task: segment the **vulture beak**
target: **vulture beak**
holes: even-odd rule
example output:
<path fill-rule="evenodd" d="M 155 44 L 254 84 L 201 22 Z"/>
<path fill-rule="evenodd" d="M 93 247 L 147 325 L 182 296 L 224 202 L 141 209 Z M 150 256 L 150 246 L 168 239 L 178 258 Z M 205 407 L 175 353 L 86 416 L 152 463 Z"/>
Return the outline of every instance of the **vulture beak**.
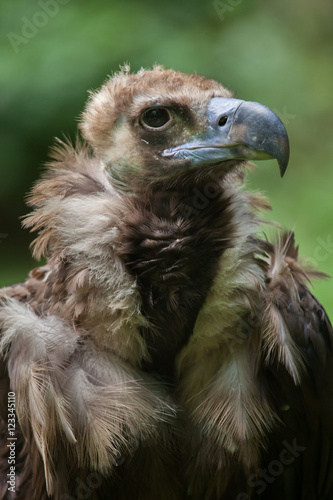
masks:
<path fill-rule="evenodd" d="M 173 148 L 164 150 L 162 156 L 171 158 L 189 160 L 191 165 L 202 166 L 218 163 L 229 160 L 258 160 L 276 158 L 280 168 L 281 177 L 283 176 L 287 167 L 289 158 L 289 144 L 287 132 L 283 124 L 276 114 L 264 105 L 254 102 L 249 102 L 231 98 L 214 97 L 210 101 L 207 108 L 207 114 L 208 124 L 204 133 L 197 136 L 191 141 Z"/>

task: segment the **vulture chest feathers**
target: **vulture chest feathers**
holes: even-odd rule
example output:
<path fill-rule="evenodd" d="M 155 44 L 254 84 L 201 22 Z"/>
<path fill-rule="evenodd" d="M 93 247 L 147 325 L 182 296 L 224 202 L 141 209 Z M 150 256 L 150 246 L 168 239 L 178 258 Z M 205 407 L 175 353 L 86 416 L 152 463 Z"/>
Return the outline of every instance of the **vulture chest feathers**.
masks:
<path fill-rule="evenodd" d="M 90 99 L 82 116 L 81 129 L 85 143 L 74 146 L 58 141 L 43 179 L 34 186 L 29 202 L 33 208 L 24 225 L 37 232 L 33 253 L 37 259 L 44 255 L 48 263 L 31 271 L 25 282 L 2 289 L 0 309 L 1 405 L 0 499 L 25 500 L 60 500 L 66 498 L 162 500 L 278 500 L 331 500 L 333 496 L 333 425 L 332 328 L 323 308 L 307 289 L 309 278 L 321 275 L 301 268 L 292 232 L 280 235 L 274 245 L 257 235 L 262 220 L 257 214 L 270 207 L 265 198 L 242 189 L 247 160 L 277 158 L 282 176 L 288 164 L 289 148 L 285 127 L 273 112 L 261 104 L 238 100 L 218 82 L 157 67 L 131 74 L 127 67 L 111 78 Z M 7 478 L 10 471 L 7 429 L 7 393 L 15 393 L 16 423 L 15 485 L 9 490 Z"/>
<path fill-rule="evenodd" d="M 187 342 L 193 330 L 196 319 L 217 271 L 219 259 L 225 250 L 231 247 L 235 233 L 230 196 L 224 194 L 221 188 L 216 183 L 214 195 L 216 199 L 211 201 L 204 211 L 193 208 L 193 194 L 175 192 L 153 193 L 144 200 L 137 200 L 120 228 L 122 239 L 118 254 L 137 281 L 142 303 L 142 312 L 149 322 L 149 326 L 142 328 L 141 333 L 147 345 L 149 357 L 146 368 L 168 377 L 171 381 L 174 377 L 174 364 L 175 356 Z"/>

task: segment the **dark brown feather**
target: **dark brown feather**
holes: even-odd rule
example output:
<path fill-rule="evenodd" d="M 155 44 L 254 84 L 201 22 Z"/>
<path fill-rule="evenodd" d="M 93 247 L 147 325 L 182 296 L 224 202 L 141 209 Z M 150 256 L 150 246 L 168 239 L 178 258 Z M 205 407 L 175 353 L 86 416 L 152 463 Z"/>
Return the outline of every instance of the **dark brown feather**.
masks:
<path fill-rule="evenodd" d="M 193 201 L 193 195 L 186 197 L 185 193 L 170 192 L 146 194 L 146 199 L 138 200 L 131 206 L 120 227 L 122 238 L 117 254 L 122 258 L 133 275 L 137 278 L 142 299 L 142 310 L 152 326 L 141 330 L 149 350 L 150 360 L 146 366 L 146 370 L 152 370 L 166 378 L 170 381 L 174 381 L 174 358 L 186 343 L 193 329 L 197 316 L 216 273 L 219 258 L 225 250 L 232 247 L 236 229 L 233 223 L 232 200 L 223 193 L 223 187 L 216 185 L 216 199 L 211 201 L 206 209 L 202 211 L 193 210 L 192 215 L 184 216 L 184 205 L 190 206 Z"/>

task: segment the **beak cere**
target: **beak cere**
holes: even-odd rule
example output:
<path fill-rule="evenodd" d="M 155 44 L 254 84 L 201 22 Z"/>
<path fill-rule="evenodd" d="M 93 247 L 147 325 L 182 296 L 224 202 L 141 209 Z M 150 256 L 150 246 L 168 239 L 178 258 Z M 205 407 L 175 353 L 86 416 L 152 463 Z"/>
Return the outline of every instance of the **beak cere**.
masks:
<path fill-rule="evenodd" d="M 258 160 L 276 158 L 279 164 L 281 176 L 285 173 L 289 158 L 289 144 L 287 132 L 283 124 L 276 114 L 267 107 L 259 103 L 249 102 L 231 98 L 214 97 L 209 103 L 207 109 L 207 117 L 208 123 L 205 132 L 193 138 L 193 140 L 182 145 L 163 151 L 162 156 L 171 158 L 187 160 L 190 165 L 202 166 L 219 163 L 229 160 Z"/>

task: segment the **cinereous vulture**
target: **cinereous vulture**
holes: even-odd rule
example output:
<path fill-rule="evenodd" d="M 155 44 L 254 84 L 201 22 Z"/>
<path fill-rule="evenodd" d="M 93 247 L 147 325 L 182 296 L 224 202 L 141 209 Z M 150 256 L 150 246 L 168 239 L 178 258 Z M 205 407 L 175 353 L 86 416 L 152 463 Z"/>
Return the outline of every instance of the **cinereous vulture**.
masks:
<path fill-rule="evenodd" d="M 158 66 L 132 74 L 126 66 L 89 97 L 80 126 L 84 142 L 56 142 L 46 173 L 33 189 L 28 203 L 34 208 L 23 224 L 37 234 L 32 250 L 36 259 L 46 256 L 46 264 L 32 270 L 25 282 L 1 289 L 0 326 L 2 439 L 0 461 L 1 477 L 0 498 L 12 500 L 80 499 L 101 500 L 333 500 L 333 403 L 332 328 L 323 308 L 309 290 L 309 280 L 321 274 L 301 267 L 292 232 L 280 233 L 272 243 L 264 237 L 262 212 L 270 207 L 263 196 L 243 189 L 243 181 L 248 161 L 276 158 L 282 176 L 286 170 L 289 154 L 288 136 L 280 119 L 265 105 L 241 100 L 217 82 L 195 74 L 184 74 Z"/>

